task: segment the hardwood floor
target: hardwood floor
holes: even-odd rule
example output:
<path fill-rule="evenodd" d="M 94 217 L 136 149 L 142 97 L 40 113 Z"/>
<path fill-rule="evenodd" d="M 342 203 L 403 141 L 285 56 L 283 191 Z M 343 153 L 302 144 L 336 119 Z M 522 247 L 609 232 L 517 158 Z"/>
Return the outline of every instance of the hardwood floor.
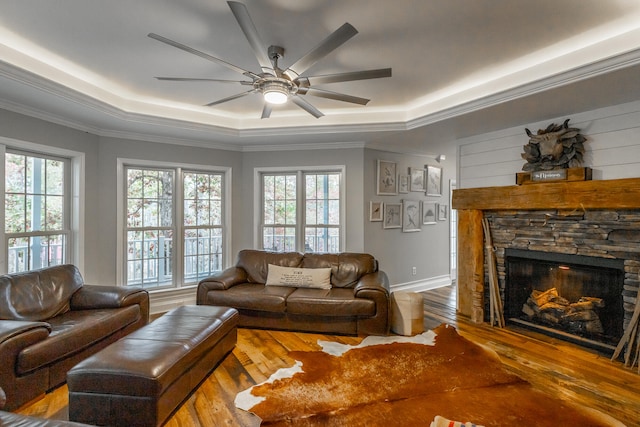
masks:
<path fill-rule="evenodd" d="M 508 368 L 545 392 L 605 412 L 630 426 L 640 426 L 640 374 L 635 370 L 626 369 L 619 362 L 611 362 L 608 356 L 542 335 L 522 335 L 519 330 L 493 328 L 487 325 L 475 325 L 465 318 L 456 315 L 455 306 L 456 302 L 455 285 L 424 292 L 425 327 L 429 329 L 445 322 L 455 326 L 462 336 L 496 351 Z M 255 426 L 259 423 L 253 416 L 235 408 L 234 401 L 236 393 L 265 380 L 279 368 L 291 366 L 294 361 L 287 356 L 290 350 L 317 350 L 317 340 L 330 340 L 348 344 L 357 344 L 362 340 L 357 337 L 332 336 L 317 334 L 240 329 L 236 348 L 201 385 L 167 423 L 167 427 Z M 21 413 L 47 418 L 67 419 L 67 387 L 63 386 L 23 409 Z"/>

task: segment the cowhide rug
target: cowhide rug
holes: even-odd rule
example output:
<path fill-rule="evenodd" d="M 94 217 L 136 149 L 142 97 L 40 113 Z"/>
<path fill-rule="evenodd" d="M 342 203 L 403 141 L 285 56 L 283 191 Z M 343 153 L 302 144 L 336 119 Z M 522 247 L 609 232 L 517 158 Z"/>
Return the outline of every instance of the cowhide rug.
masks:
<path fill-rule="evenodd" d="M 496 353 L 473 343 L 458 335 L 454 327 L 442 325 L 432 331 L 411 338 L 397 337 L 401 342 L 384 343 L 394 337 L 367 337 L 358 347 L 320 341 L 324 351 L 291 352 L 290 356 L 297 361 L 294 367 L 278 371 L 266 382 L 239 393 L 236 398 L 236 406 L 260 416 L 263 426 L 397 426 L 428 426 L 437 415 L 453 420 L 471 422 L 489 427 L 512 426 L 624 426 L 617 421 L 599 412 L 579 407 L 532 389 L 528 383 L 504 368 Z"/>

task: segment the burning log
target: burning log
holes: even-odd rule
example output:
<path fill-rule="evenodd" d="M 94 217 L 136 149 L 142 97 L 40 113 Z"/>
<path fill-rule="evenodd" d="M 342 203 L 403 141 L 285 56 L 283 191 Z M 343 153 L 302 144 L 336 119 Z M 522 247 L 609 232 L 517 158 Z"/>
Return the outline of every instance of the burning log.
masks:
<path fill-rule="evenodd" d="M 531 321 L 537 319 L 545 323 L 562 327 L 576 334 L 601 334 L 605 332 L 600 319 L 595 309 L 604 307 L 604 303 L 603 299 L 594 297 L 583 297 L 573 304 L 561 296 L 555 287 L 545 291 L 533 290 L 526 302 L 523 306 L 522 311 Z"/>

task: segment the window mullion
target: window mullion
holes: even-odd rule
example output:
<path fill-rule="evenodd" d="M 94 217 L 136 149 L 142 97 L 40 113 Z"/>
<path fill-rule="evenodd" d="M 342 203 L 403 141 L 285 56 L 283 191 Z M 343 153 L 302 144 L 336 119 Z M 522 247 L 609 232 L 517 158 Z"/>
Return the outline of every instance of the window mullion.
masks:
<path fill-rule="evenodd" d="M 296 250 L 300 252 L 305 252 L 306 212 L 306 186 L 305 175 L 302 171 L 298 171 L 296 175 L 297 179 L 296 206 Z"/>
<path fill-rule="evenodd" d="M 172 279 L 174 287 L 183 283 L 184 259 L 184 217 L 183 213 L 184 209 L 184 197 L 183 186 L 184 178 L 182 168 L 178 167 L 175 171 L 174 187 L 173 192 L 174 219 L 173 230 L 173 245 L 174 255 L 172 261 L 174 274 Z"/>

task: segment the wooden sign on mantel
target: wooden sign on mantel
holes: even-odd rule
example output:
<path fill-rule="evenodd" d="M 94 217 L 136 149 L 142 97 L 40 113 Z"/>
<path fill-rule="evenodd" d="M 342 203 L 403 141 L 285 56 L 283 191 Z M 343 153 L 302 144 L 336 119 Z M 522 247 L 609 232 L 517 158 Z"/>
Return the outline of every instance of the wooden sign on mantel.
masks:
<path fill-rule="evenodd" d="M 516 185 L 529 184 L 533 184 L 549 182 L 568 181 L 586 181 L 592 179 L 592 169 L 588 167 L 580 167 L 576 168 L 572 168 L 543 171 L 523 172 L 516 174 Z"/>

